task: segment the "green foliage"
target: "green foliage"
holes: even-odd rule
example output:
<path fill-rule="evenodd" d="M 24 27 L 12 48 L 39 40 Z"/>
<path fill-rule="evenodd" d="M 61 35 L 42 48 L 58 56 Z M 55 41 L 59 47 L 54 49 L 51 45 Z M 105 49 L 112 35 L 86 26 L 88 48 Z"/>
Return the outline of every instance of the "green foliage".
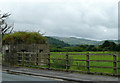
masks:
<path fill-rule="evenodd" d="M 9 34 L 5 34 L 3 38 L 3 44 L 34 44 L 32 43 L 37 44 L 45 44 L 46 43 L 46 39 L 40 34 L 36 32 L 14 32 L 16 33 Z"/>
<path fill-rule="evenodd" d="M 54 38 L 50 37 L 46 37 L 48 43 L 51 45 L 58 47 L 62 47 L 71 46 L 69 44 L 65 43 L 64 42 Z"/>
<path fill-rule="evenodd" d="M 2 54 L 0 52 L 0 62 L 2 59 Z"/>
<path fill-rule="evenodd" d="M 51 63 L 54 63 L 50 65 L 52 66 L 50 67 L 62 69 L 66 69 L 66 56 L 58 57 L 60 56 L 56 57 L 57 58 L 53 57 L 56 59 L 63 59 L 61 60 L 51 60 Z M 69 60 L 68 63 L 70 65 L 72 65 L 73 62 Z M 72 59 L 72 57 L 68 57 L 68 59 Z"/>
<path fill-rule="evenodd" d="M 70 46 L 62 47 L 64 46 L 54 45 L 50 45 L 50 51 L 53 52 L 66 52 L 64 51 L 73 52 L 77 52 L 90 51 L 120 51 L 120 44 L 117 44 L 113 42 L 109 41 L 105 41 L 102 45 L 94 46 L 96 45 L 82 45 Z"/>
<path fill-rule="evenodd" d="M 82 66 L 86 66 L 86 62 L 80 61 L 75 61 L 74 64 L 77 65 L 76 68 L 77 70 L 81 70 L 86 71 L 86 67 L 80 67 Z"/>
<path fill-rule="evenodd" d="M 60 51 L 65 52 L 67 50 L 63 48 L 65 47 L 69 47 L 70 45 L 66 43 L 64 43 L 64 42 L 54 38 L 50 37 L 46 37 L 48 45 L 49 43 L 50 45 L 50 51 L 53 52 L 62 52 Z"/>
<path fill-rule="evenodd" d="M 69 44 L 65 43 L 64 42 L 54 38 L 50 37 L 44 37 L 40 34 L 36 32 L 15 32 L 11 34 L 5 34 L 3 38 L 3 44 L 43 44 L 47 43 L 50 44 L 50 51 L 53 52 L 66 52 L 64 51 L 72 52 L 76 52 L 91 51 L 120 51 L 120 44 L 116 44 L 116 43 L 110 41 L 106 41 L 101 45 L 96 46 L 94 45 L 82 45 L 70 46 Z"/>
<path fill-rule="evenodd" d="M 52 60 L 52 63 L 54 63 L 50 66 L 56 68 L 65 69 L 66 68 L 65 63 L 66 65 L 66 60 L 64 58 L 63 56 L 63 60 Z"/>
<path fill-rule="evenodd" d="M 113 42 L 107 41 L 106 41 L 101 45 L 100 46 L 103 50 L 104 51 L 115 51 L 119 50 L 119 43 L 118 45 Z"/>

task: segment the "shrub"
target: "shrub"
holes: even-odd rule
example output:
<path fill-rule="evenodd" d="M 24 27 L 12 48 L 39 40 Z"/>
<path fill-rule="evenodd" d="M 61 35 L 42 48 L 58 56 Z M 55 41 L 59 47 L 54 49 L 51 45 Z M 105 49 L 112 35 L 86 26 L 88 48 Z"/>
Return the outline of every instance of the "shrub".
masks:
<path fill-rule="evenodd" d="M 3 38 L 3 44 L 34 44 L 32 43 L 37 44 L 45 44 L 46 43 L 46 39 L 40 34 L 36 32 L 14 32 L 16 33 L 9 34 L 5 34 Z"/>

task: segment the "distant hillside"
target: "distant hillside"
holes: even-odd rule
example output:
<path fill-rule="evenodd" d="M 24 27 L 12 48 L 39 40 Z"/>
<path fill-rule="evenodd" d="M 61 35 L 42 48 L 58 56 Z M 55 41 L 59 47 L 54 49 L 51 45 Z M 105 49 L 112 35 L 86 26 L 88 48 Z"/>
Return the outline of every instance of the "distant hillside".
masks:
<path fill-rule="evenodd" d="M 85 44 L 90 45 L 99 45 L 104 43 L 104 41 L 98 41 L 85 39 L 81 38 L 69 37 L 58 37 L 54 36 L 53 38 L 63 41 L 66 43 L 70 44 L 71 45 L 76 45 L 80 44 L 81 45 Z M 117 40 L 107 40 L 110 41 L 117 43 Z"/>
<path fill-rule="evenodd" d="M 51 45 L 64 47 L 70 46 L 70 45 L 60 40 L 50 37 L 46 37 L 47 43 Z"/>
<path fill-rule="evenodd" d="M 116 42 L 114 43 L 118 44 L 118 40 L 109 40 L 107 41 Z"/>

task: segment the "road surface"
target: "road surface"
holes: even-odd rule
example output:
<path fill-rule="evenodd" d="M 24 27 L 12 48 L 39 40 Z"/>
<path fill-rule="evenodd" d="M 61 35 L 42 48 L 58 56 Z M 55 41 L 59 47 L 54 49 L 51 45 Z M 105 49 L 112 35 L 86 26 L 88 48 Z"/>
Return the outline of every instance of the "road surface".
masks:
<path fill-rule="evenodd" d="M 46 78 L 48 77 L 35 76 L 25 75 L 21 75 L 9 74 L 5 72 L 3 72 L 2 75 L 2 81 L 64 81 L 60 79 Z"/>

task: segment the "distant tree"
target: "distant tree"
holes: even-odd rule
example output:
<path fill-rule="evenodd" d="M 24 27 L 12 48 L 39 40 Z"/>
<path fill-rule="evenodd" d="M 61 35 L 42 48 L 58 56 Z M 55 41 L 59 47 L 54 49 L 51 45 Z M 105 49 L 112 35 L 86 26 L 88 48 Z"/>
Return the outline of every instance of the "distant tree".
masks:
<path fill-rule="evenodd" d="M 110 46 L 110 42 L 109 41 L 105 41 L 101 46 L 102 48 L 109 47 Z"/>
<path fill-rule="evenodd" d="M 116 51 L 116 46 L 117 46 L 114 42 L 106 41 L 101 45 L 101 48 L 103 48 L 103 51 Z"/>
<path fill-rule="evenodd" d="M 117 47 L 116 43 L 112 42 L 110 42 L 110 46 L 109 47 L 110 51 L 116 51 L 116 45 Z"/>
<path fill-rule="evenodd" d="M 117 44 L 115 50 L 116 51 L 120 51 L 120 44 Z"/>

